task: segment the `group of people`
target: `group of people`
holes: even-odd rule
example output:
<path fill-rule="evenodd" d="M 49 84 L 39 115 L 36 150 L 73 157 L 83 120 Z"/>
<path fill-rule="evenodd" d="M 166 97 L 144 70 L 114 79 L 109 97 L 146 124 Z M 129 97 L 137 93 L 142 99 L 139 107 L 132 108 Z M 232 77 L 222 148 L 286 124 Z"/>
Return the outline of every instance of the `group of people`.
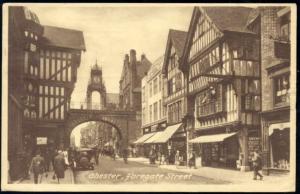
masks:
<path fill-rule="evenodd" d="M 53 170 L 54 172 L 53 179 L 57 179 L 58 183 L 60 183 L 60 179 L 64 178 L 64 173 L 66 169 L 69 165 L 69 162 L 68 151 L 64 150 L 53 150 L 53 151 L 47 148 L 47 150 L 46 148 L 42 154 L 41 149 L 37 149 L 31 161 L 28 174 L 32 173 L 33 175 L 35 185 L 36 184 L 41 183 L 44 175 L 47 179 L 47 177 L 50 170 L 50 164 L 52 164 Z"/>

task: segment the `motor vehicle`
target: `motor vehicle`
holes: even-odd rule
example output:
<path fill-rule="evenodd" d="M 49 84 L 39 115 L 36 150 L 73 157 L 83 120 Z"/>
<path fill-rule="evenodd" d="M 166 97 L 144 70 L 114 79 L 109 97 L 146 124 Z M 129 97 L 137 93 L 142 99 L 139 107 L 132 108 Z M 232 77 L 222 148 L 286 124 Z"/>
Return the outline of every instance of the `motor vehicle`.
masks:
<path fill-rule="evenodd" d="M 72 166 L 74 170 L 93 170 L 94 168 L 94 163 L 90 161 L 94 153 L 94 150 L 90 148 L 79 148 L 75 150 L 74 158 L 72 162 Z"/>

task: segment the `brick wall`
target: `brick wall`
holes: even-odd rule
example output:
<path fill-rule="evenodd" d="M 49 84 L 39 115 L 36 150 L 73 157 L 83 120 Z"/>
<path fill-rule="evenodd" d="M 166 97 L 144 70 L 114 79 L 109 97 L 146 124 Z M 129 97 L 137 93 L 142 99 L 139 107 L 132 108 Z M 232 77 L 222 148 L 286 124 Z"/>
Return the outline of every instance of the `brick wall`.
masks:
<path fill-rule="evenodd" d="M 260 9 L 261 15 L 261 67 L 262 95 L 262 111 L 272 109 L 273 105 L 273 94 L 272 81 L 268 76 L 267 72 L 265 68 L 269 65 L 270 61 L 271 60 L 269 59 L 274 57 L 274 42 L 272 38 L 277 36 L 277 14 L 278 8 L 274 7 L 266 7 Z"/>

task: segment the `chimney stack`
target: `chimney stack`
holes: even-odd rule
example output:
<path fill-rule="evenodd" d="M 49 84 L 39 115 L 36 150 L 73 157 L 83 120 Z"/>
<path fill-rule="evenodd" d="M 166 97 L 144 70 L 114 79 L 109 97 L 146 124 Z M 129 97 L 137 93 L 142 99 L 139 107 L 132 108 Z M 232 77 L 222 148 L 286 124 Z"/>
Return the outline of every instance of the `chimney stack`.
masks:
<path fill-rule="evenodd" d="M 128 64 L 129 60 L 129 55 L 127 53 L 125 56 L 124 62 L 126 63 L 127 62 Z"/>
<path fill-rule="evenodd" d="M 132 62 L 136 62 L 136 51 L 133 49 L 131 49 L 130 52 L 130 60 L 131 64 Z"/>
<path fill-rule="evenodd" d="M 146 59 L 146 55 L 144 54 L 142 54 L 141 57 L 141 61 L 145 59 Z"/>

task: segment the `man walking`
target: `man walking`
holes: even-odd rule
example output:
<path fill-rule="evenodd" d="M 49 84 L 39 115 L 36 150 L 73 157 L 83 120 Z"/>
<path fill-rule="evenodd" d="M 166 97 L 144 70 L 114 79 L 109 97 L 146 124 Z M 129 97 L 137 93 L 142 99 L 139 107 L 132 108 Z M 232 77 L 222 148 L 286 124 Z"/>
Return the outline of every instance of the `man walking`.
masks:
<path fill-rule="evenodd" d="M 64 178 L 64 173 L 66 166 L 64 156 L 61 150 L 59 150 L 57 156 L 55 156 L 54 161 L 54 170 L 56 177 L 58 180 L 58 184 L 60 183 L 60 179 L 63 178 Z"/>
<path fill-rule="evenodd" d="M 34 184 L 38 184 L 38 180 L 40 175 L 42 175 L 45 170 L 45 163 L 44 159 L 41 155 L 40 149 L 36 151 L 36 156 L 33 157 L 31 163 L 30 168 L 29 168 L 32 173 L 33 173 L 34 177 Z"/>
<path fill-rule="evenodd" d="M 263 178 L 263 176 L 259 173 L 259 169 L 260 171 L 262 167 L 262 161 L 261 157 L 258 152 L 258 150 L 255 150 L 253 153 L 252 161 L 253 163 L 253 167 L 254 175 L 253 179 L 256 180 L 258 175 L 259 176 L 261 181 Z"/>

